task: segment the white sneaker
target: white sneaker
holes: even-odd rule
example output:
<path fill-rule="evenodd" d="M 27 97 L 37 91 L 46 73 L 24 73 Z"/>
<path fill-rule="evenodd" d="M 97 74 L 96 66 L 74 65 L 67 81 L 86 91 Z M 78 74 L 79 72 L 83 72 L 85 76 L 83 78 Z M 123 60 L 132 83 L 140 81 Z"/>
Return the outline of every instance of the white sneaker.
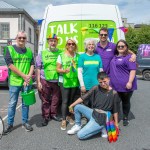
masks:
<path fill-rule="evenodd" d="M 81 126 L 79 125 L 74 125 L 71 129 L 67 131 L 67 134 L 72 135 L 77 133 L 81 128 Z"/>
<path fill-rule="evenodd" d="M 106 138 L 108 137 L 107 132 L 105 128 L 106 127 L 102 128 L 101 133 L 102 131 L 101 136 L 101 137 Z"/>

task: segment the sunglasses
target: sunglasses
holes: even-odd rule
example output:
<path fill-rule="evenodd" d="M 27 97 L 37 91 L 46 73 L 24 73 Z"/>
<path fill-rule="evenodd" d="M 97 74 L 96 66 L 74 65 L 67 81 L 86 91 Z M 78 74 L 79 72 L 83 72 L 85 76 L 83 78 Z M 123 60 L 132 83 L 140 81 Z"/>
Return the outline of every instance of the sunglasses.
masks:
<path fill-rule="evenodd" d="M 18 37 L 19 40 L 23 39 L 24 40 L 27 38 L 25 37 Z"/>
<path fill-rule="evenodd" d="M 67 43 L 68 46 L 72 46 L 70 45 L 75 46 L 75 43 Z"/>
<path fill-rule="evenodd" d="M 121 48 L 122 49 L 126 46 L 124 45 L 118 45 L 117 48 L 120 49 Z"/>
<path fill-rule="evenodd" d="M 109 34 L 100 34 L 100 36 L 105 36 L 105 37 Z"/>

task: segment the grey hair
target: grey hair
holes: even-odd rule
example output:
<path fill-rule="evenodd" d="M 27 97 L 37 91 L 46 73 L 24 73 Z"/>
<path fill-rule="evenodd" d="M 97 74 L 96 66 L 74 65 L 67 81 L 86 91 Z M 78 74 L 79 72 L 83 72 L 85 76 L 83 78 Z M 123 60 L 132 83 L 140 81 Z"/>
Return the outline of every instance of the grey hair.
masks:
<path fill-rule="evenodd" d="M 90 42 L 93 42 L 94 44 L 95 49 L 98 41 L 94 38 L 88 38 L 84 40 L 84 45 L 85 51 L 87 51 L 87 47 Z"/>
<path fill-rule="evenodd" d="M 20 33 L 22 34 L 26 34 L 25 35 L 27 39 L 27 33 L 23 30 L 19 31 L 18 32 L 16 38 L 17 38 Z"/>

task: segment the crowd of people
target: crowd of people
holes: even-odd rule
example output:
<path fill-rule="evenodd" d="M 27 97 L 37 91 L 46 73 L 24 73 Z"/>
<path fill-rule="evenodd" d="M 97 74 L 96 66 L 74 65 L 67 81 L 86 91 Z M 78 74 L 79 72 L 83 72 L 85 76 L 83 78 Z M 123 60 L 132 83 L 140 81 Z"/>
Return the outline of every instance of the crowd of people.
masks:
<path fill-rule="evenodd" d="M 47 39 L 49 48 L 41 51 L 36 58 L 36 63 L 34 63 L 33 55 L 31 49 L 26 47 L 25 45 L 27 38 L 27 34 L 23 31 L 18 32 L 16 39 L 16 45 L 8 46 L 7 45 L 4 57 L 9 69 L 9 90 L 10 96 L 8 108 L 8 117 L 7 126 L 3 134 L 8 134 L 14 129 L 13 127 L 16 108 L 18 100 L 19 92 L 24 90 L 25 87 L 32 88 L 32 76 L 34 69 L 34 64 L 36 67 L 36 79 L 39 96 L 41 100 L 41 110 L 43 119 L 41 123 L 42 126 L 47 126 L 51 118 L 52 119 L 61 123 L 59 128 L 66 131 L 68 123 L 74 126 L 66 132 L 69 134 L 77 134 L 79 139 L 86 139 L 101 132 L 101 136 L 105 138 L 107 137 L 106 124 L 107 113 L 111 113 L 111 118 L 114 122 L 117 135 L 119 135 L 119 121 L 120 101 L 122 101 L 123 119 L 123 125 L 126 126 L 130 123 L 128 118 L 131 106 L 130 101 L 133 91 L 137 89 L 136 74 L 136 55 L 130 50 L 126 41 L 124 40 L 120 40 L 115 44 L 108 41 L 108 28 L 101 28 L 99 31 L 99 42 L 97 43 L 94 38 L 89 38 L 84 41 L 85 49 L 85 53 L 81 54 L 78 53 L 78 47 L 76 41 L 72 39 L 66 40 L 65 50 L 63 51 L 57 48 L 58 40 L 59 40 L 56 34 L 51 34 Z M 29 106 L 25 105 L 22 99 L 22 125 L 26 131 L 32 131 L 33 129 L 28 121 L 29 111 Z M 83 117 L 86 118 L 86 125 L 83 126 L 81 121 Z M 61 115 L 57 113 L 60 106 L 61 110 Z"/>

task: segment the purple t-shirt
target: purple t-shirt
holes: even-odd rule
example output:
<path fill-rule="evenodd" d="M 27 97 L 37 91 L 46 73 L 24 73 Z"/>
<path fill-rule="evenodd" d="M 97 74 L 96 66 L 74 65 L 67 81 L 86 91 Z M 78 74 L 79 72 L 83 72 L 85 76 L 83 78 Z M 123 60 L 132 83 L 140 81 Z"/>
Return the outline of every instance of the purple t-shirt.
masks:
<path fill-rule="evenodd" d="M 115 49 L 116 45 L 114 43 L 110 42 L 108 42 L 107 46 L 105 48 L 101 47 L 100 42 L 98 42 L 95 53 L 100 55 L 101 56 L 103 67 L 103 69 L 108 75 L 109 73 L 110 62 L 114 56 L 115 52 Z"/>
<path fill-rule="evenodd" d="M 114 56 L 112 60 L 111 59 L 110 68 L 110 83 L 114 90 L 118 91 L 119 92 L 129 92 L 137 89 L 137 85 L 136 76 L 134 79 L 132 84 L 132 88 L 130 89 L 126 89 L 126 85 L 129 79 L 129 75 L 131 70 L 136 70 L 136 62 L 130 62 L 129 60 L 131 56 L 131 54 L 129 54 L 125 56 Z"/>

